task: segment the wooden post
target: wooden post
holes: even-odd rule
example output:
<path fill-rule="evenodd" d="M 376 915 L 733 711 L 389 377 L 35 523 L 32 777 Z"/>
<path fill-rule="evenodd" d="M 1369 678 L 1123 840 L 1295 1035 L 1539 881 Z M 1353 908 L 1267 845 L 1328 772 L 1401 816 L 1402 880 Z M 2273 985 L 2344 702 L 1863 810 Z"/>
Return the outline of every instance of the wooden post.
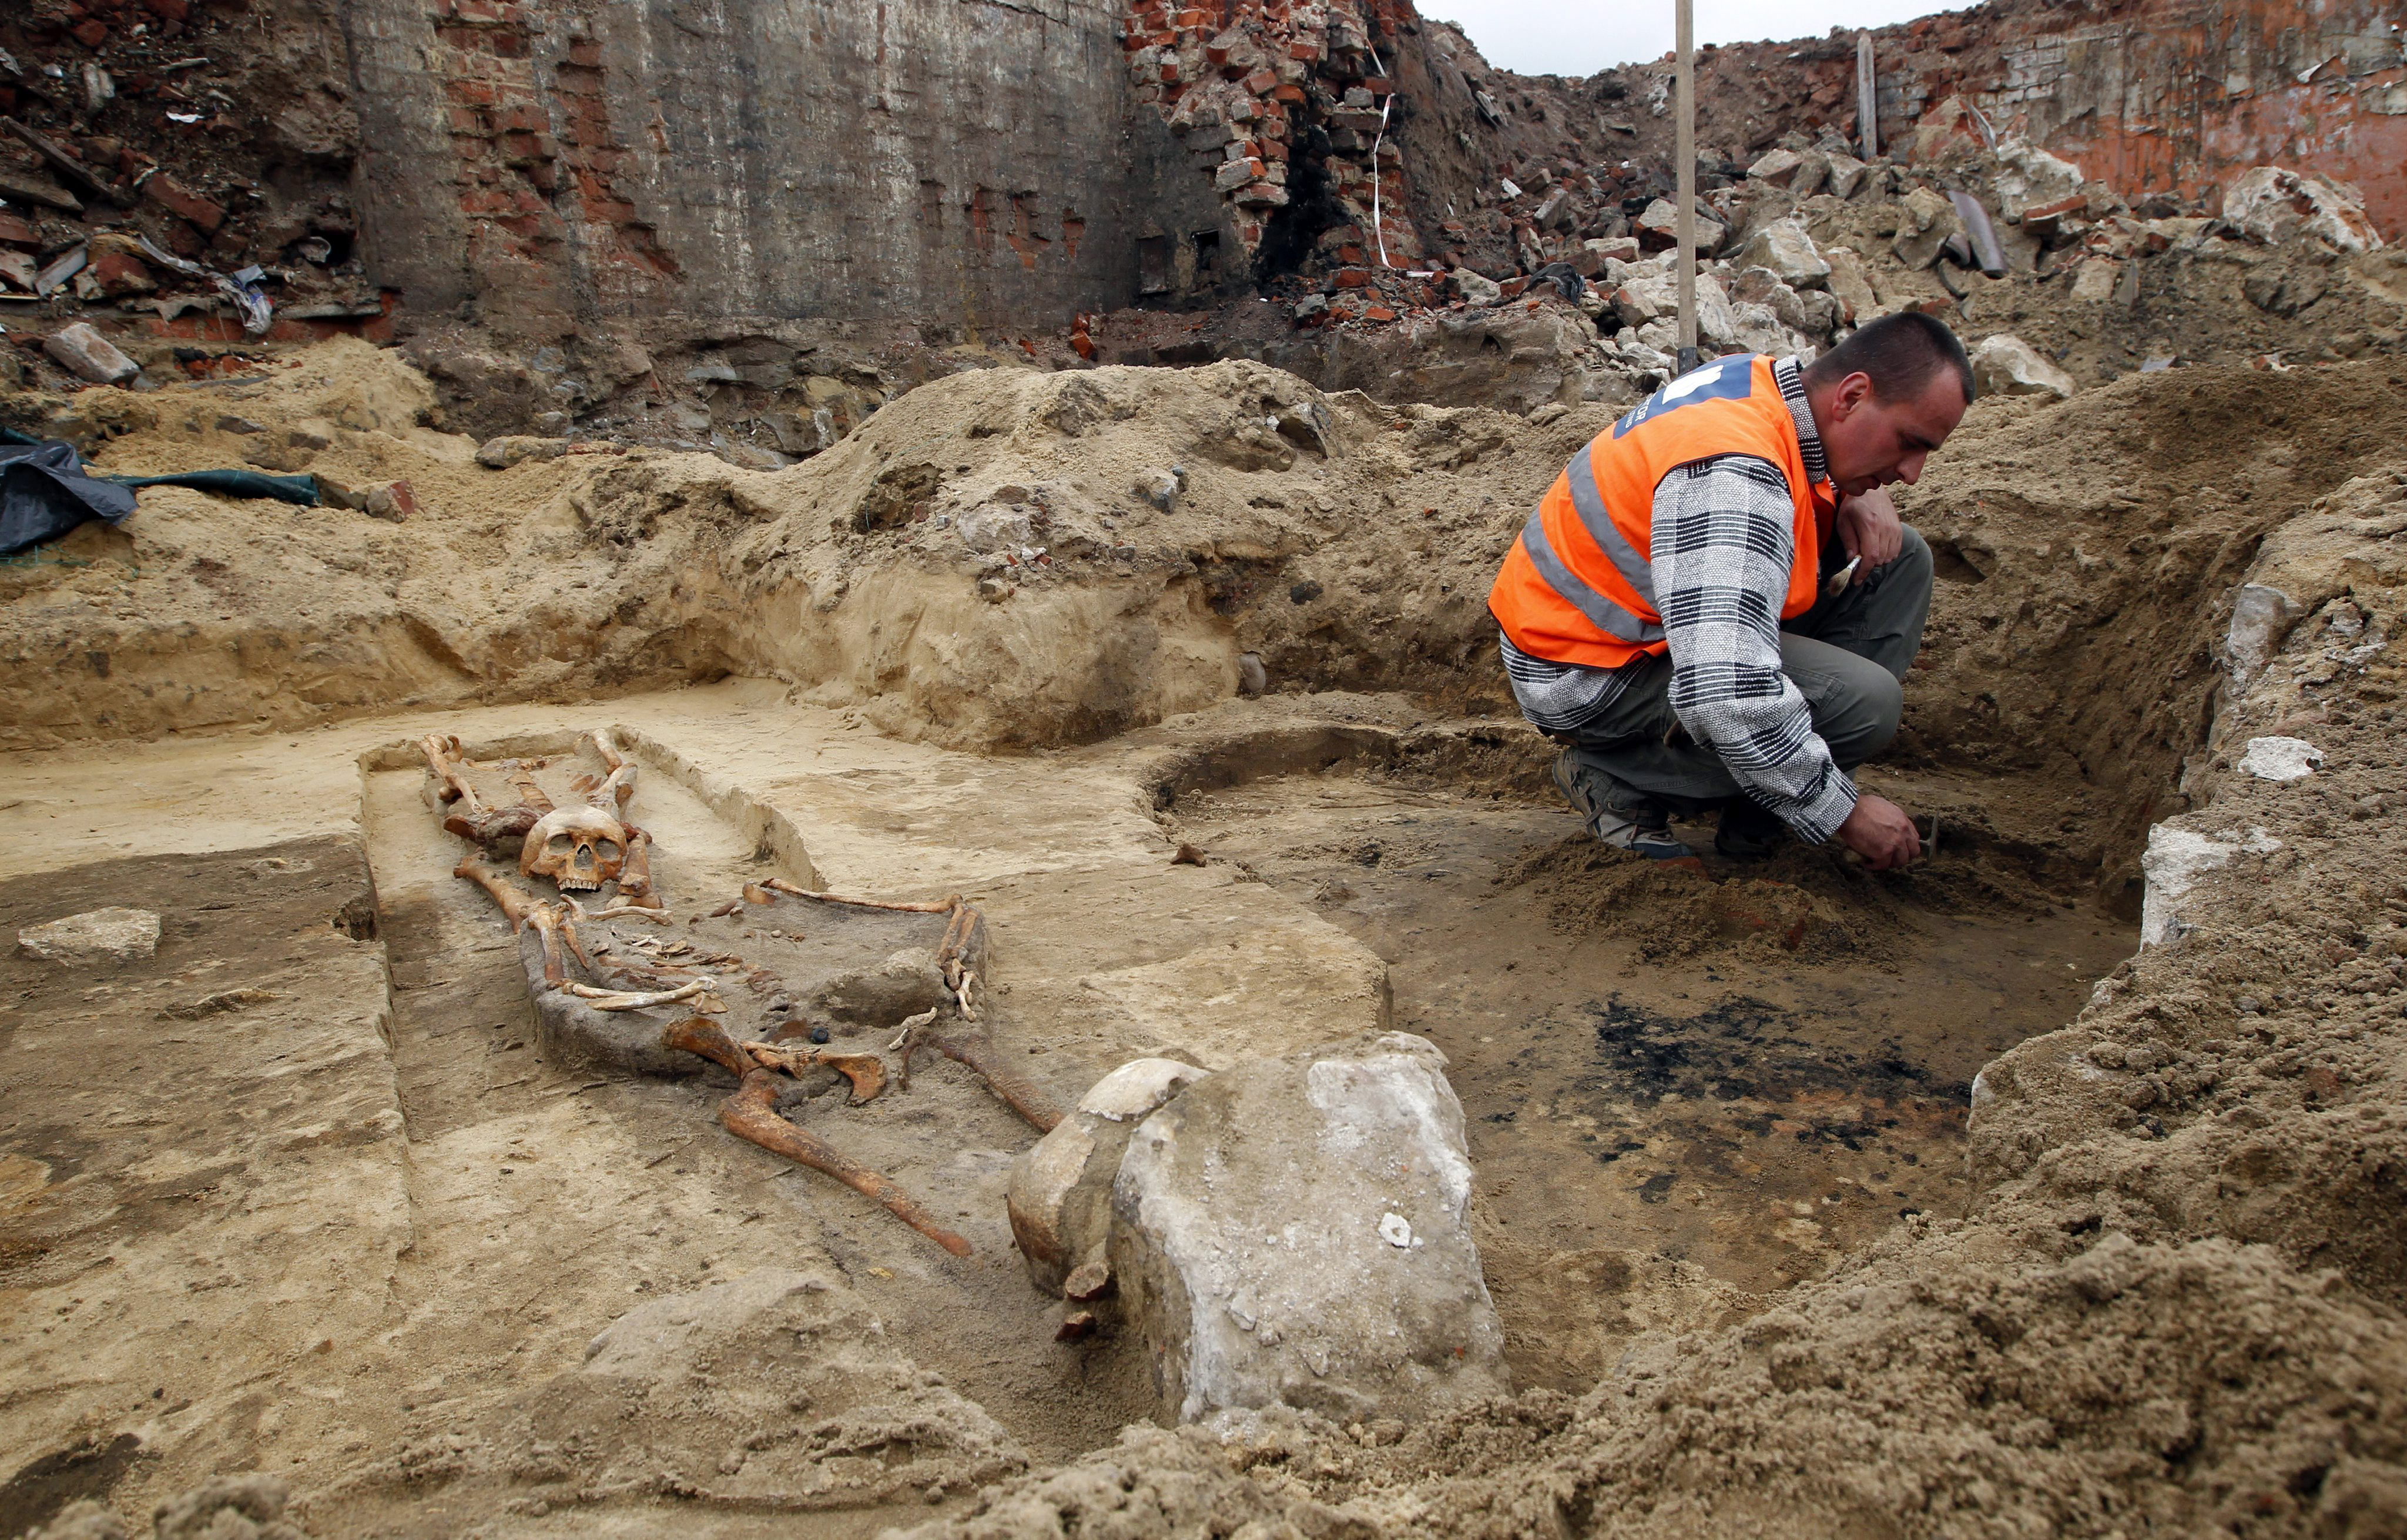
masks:
<path fill-rule="evenodd" d="M 1695 289 L 1696 274 L 1695 214 L 1696 171 L 1693 25 L 1692 0 L 1676 0 L 1676 256 L 1678 322 L 1678 370 L 1684 374 L 1696 367 L 1699 358 Z"/>
<path fill-rule="evenodd" d="M 1877 159 L 1880 153 L 1877 123 L 1874 56 L 1870 32 L 1859 34 L 1857 81 L 1858 88 L 1859 137 L 1864 159 L 1869 162 Z"/>

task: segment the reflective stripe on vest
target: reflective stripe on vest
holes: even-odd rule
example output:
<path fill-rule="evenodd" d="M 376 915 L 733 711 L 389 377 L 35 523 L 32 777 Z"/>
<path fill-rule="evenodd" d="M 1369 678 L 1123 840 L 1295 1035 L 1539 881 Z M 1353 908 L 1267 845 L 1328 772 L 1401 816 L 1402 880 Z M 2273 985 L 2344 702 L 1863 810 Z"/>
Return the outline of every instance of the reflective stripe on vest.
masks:
<path fill-rule="evenodd" d="M 1649 557 L 1635 550 L 1611 517 L 1596 481 L 1590 446 L 1583 446 L 1568 465 L 1565 472 L 1575 510 L 1588 532 L 1624 579 L 1650 609 L 1657 607 Z M 1660 626 L 1649 626 L 1649 637 L 1623 636 L 1627 640 L 1653 639 L 1662 636 Z"/>
<path fill-rule="evenodd" d="M 1641 646 L 1663 639 L 1663 627 L 1637 616 L 1579 578 L 1559 558 L 1544 530 L 1543 512 L 1533 511 L 1521 535 L 1522 545 L 1529 558 L 1550 588 L 1609 635 Z M 1650 603 L 1653 598 L 1650 575 L 1643 589 Z M 1630 550 L 1626 541 L 1620 541 L 1622 550 Z"/>
<path fill-rule="evenodd" d="M 1732 355 L 1669 383 L 1576 453 L 1542 499 L 1511 548 L 1489 594 L 1489 609 L 1517 648 L 1535 657 L 1589 667 L 1617 668 L 1667 646 L 1651 564 L 1652 507 L 1663 478 L 1687 465 L 1733 453 L 1777 465 L 1790 491 L 1793 511 L 1789 579 L 1780 611 L 1783 620 L 1805 612 L 1817 595 L 1820 537 L 1816 510 L 1836 501 L 1833 489 L 1809 481 L 1793 414 L 1769 358 Z"/>

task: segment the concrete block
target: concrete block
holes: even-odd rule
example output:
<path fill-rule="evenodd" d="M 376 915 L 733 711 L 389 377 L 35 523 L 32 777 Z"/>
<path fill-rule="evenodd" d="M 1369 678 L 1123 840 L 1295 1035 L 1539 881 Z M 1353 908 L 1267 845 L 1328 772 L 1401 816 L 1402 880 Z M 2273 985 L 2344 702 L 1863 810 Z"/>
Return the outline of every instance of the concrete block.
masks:
<path fill-rule="evenodd" d="M 1421 1417 L 1506 1390 L 1502 1334 L 1466 1219 L 1471 1176 L 1460 1105 L 1443 1073 L 1444 1057 L 1423 1038 L 1390 1033 L 1232 1067 L 1190 1087 L 1139 1126 L 1122 1159 L 1113 1194 L 1109 1261 L 1125 1313 L 1151 1350 L 1161 1418 L 1189 1422 L 1226 1410 L 1282 1404 L 1336 1418 Z"/>

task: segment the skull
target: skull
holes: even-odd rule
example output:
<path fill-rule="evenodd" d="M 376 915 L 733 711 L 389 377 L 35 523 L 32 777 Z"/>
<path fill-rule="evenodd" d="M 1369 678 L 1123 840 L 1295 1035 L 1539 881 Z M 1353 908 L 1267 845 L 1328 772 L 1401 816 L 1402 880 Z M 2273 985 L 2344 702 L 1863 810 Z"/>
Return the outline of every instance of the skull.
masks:
<path fill-rule="evenodd" d="M 618 880 L 626 860 L 628 836 L 620 821 L 591 806 L 557 809 L 542 818 L 525 836 L 520 854 L 521 875 L 548 877 L 563 891 L 585 892 L 597 891 L 605 882 Z"/>

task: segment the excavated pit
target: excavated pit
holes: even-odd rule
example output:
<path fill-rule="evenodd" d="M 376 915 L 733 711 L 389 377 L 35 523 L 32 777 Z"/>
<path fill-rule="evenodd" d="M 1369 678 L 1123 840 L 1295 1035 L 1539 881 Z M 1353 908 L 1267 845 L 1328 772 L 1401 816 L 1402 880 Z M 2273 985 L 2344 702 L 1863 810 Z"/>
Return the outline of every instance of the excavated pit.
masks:
<path fill-rule="evenodd" d="M 326 1532 L 438 1533 L 576 1505 L 733 1533 L 805 1506 L 864 1528 L 1021 1498 L 1077 1457 L 1246 1483 L 1190 1442 L 1113 1444 L 1146 1404 L 1141 1372 L 1115 1333 L 1067 1345 L 1007 1246 L 1002 1172 L 1032 1135 L 958 1064 L 923 1058 L 910 1096 L 797 1113 L 905 1180 L 976 1246 L 955 1262 L 861 1197 L 723 1134 L 708 1090 L 541 1062 L 516 953 L 398 746 L 432 730 L 491 743 L 623 723 L 647 750 L 642 812 L 680 878 L 716 889 L 778 873 L 877 897 L 971 896 L 994 925 L 1003 1034 L 1064 1100 L 1127 1058 L 1166 1053 L 1216 1065 L 1391 1025 L 1446 1051 L 1478 1171 L 1474 1219 L 1521 1397 L 1404 1435 L 1303 1425 L 1247 1449 L 1328 1504 L 1451 1491 L 1404 1529 L 1601 1528 L 1619 1491 L 1664 1491 L 1664 1533 L 1707 1528 L 1738 1464 L 1774 1462 L 1765 1513 L 1888 1519 L 1907 1505 L 1882 1488 L 1824 1510 L 1834 1451 L 1875 1447 L 1968 1509 L 2004 1488 L 2062 1528 L 2050 1490 L 2183 1491 L 2186 1474 L 2129 1476 L 2134 1447 L 2250 1474 L 2159 1505 L 2193 1520 L 2245 1488 L 2314 1498 L 2315 1448 L 2234 1444 L 2220 1390 L 2180 1391 L 2215 1440 L 2183 1444 L 2117 1389 L 2057 1476 L 1950 1476 L 1984 1438 L 2010 1450 L 2047 1387 L 2148 1347 L 2156 1384 L 2206 1385 L 2219 1339 L 2296 1321 L 2312 1345 L 2245 1383 L 2301 1405 L 2346 1364 L 2395 1358 L 2396 1249 L 2366 1219 L 2386 1212 L 2394 839 L 2399 379 L 2386 364 L 2131 378 L 2065 405 L 1985 404 L 1908 507 L 1940 556 L 1940 590 L 1899 745 L 1865 778 L 1939 827 L 1934 859 L 1891 877 L 1806 849 L 1745 871 L 1651 869 L 1596 848 L 1547 788 L 1545 743 L 1504 709 L 1478 599 L 1503 541 L 1602 412 L 1391 411 L 1248 366 L 952 379 L 905 397 L 826 456 L 773 477 L 665 455 L 554 460 L 491 473 L 413 418 L 424 383 L 349 345 L 240 399 L 263 420 L 327 423 L 340 469 L 416 478 L 423 519 L 274 515 L 176 491 L 0 586 L 19 625 L 1 684 L 20 753 L 1 816 L 13 924 L 101 903 L 152 902 L 168 921 L 157 968 L 93 983 L 12 959 L 11 1075 L 8 1277 L 47 1328 L 9 1348 L 33 1395 L 1 1415 L 32 1523 L 77 1494 L 129 1504 L 226 1468 L 283 1470 Z M 807 1407 L 762 1398 L 775 1354 L 731 1319 L 729 1359 L 680 1359 L 662 1321 L 787 1277 L 828 1379 Z M 2229 868 L 2190 942 L 2133 955 L 2148 840 L 2168 820 L 2228 840 Z M 204 406 L 167 391 L 128 405 L 114 467 L 154 470 L 211 435 Z M 57 1020 L 88 1049 L 189 1077 L 225 1110 L 203 1122 L 67 1069 Z M 2225 636 L 2242 581 L 2278 582 L 2291 603 L 2271 663 L 2234 659 Z M 1684 1476 L 1641 1447 L 1657 1395 L 1688 1405 L 1717 1466 Z M 2280 787 L 2233 768 L 2248 733 L 2314 738 L 2330 768 Z M 332 1256 L 321 1334 L 250 1302 Z M 959 550 L 966 517 L 1053 543 Z M 1170 463 L 1189 474 L 1161 507 L 1118 491 Z M 244 883 L 310 886 L 245 928 Z M 162 1148 L 139 1162 L 88 1130 L 124 1124 Z M 1527 1512 L 1544 1463 L 1585 1473 Z M 1978 1355 L 2023 1353 L 2010 1393 Z M 1209 1518 L 1162 1497 L 1162 1530 Z"/>
<path fill-rule="evenodd" d="M 1483 1262 L 1503 1319 L 1517 1385 L 1580 1390 L 1596 1382 L 1641 1331 L 1707 1326 L 1753 1315 L 1796 1281 L 1828 1276 L 1907 1216 L 1961 1216 L 1971 1202 L 1964 1119 L 1973 1075 L 2003 1050 L 2072 1019 L 2101 977 L 2133 951 L 2137 927 L 2109 912 L 2074 839 L 2093 799 L 2047 777 L 1870 771 L 1867 785 L 1940 821 L 1939 852 L 1909 874 L 1878 877 L 1834 850 L 1798 850 L 1745 867 L 1713 856 L 1709 828 L 1684 828 L 1705 870 L 1663 870 L 1595 846 L 1544 780 L 1544 745 L 1516 723 L 1450 724 L 1443 747 L 1360 724 L 1275 734 L 1178 758 L 1155 791 L 1173 836 L 1305 904 L 1375 951 L 1389 969 L 1394 1024 L 1439 1045 L 1470 1124 Z"/>

